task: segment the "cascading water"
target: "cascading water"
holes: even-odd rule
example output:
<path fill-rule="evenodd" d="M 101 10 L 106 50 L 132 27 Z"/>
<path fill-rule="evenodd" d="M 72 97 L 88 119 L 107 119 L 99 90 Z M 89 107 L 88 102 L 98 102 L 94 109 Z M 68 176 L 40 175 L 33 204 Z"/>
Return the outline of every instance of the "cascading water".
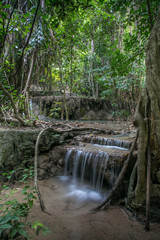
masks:
<path fill-rule="evenodd" d="M 68 149 L 66 155 L 65 160 L 65 164 L 63 180 L 69 180 L 70 186 L 70 193 L 80 199 L 85 200 L 83 199 L 101 200 L 104 196 L 104 191 L 103 184 L 105 181 L 105 192 L 107 195 L 107 187 L 110 188 L 112 187 L 120 171 L 121 165 L 119 161 L 114 161 L 110 154 L 115 150 L 108 148 L 114 148 L 122 153 L 123 151 L 127 151 L 131 146 L 131 142 L 121 140 L 112 138 L 106 138 L 85 136 L 82 141 L 87 143 L 81 145 L 81 149 Z M 107 163 L 110 155 L 110 160 L 109 164 Z M 115 153 L 115 157 L 117 156 Z"/>
<path fill-rule="evenodd" d="M 68 149 L 67 152 L 65 160 L 65 176 L 69 176 L 72 171 L 72 180 L 75 184 L 79 178 L 79 185 L 83 186 L 87 181 L 92 187 L 92 189 L 98 191 L 96 192 L 101 192 L 102 187 L 103 183 L 104 175 L 107 164 L 107 163 L 109 156 L 107 153 L 103 152 L 94 153 L 90 152 L 86 152 L 79 150 Z M 74 160 L 71 159 L 70 158 L 74 151 L 75 151 L 75 155 L 73 159 Z M 70 162 L 72 160 L 73 162 L 73 169 L 71 169 Z"/>
<path fill-rule="evenodd" d="M 96 153 L 95 152 L 81 151 L 83 150 L 68 149 L 66 154 L 65 161 L 65 168 L 64 172 L 65 176 L 62 178 L 65 180 L 69 177 L 71 182 L 70 189 L 73 195 L 77 195 L 78 198 L 85 199 L 100 200 L 104 194 L 102 190 L 103 186 L 103 182 L 106 168 L 109 156 L 107 153 L 100 151 Z"/>
<path fill-rule="evenodd" d="M 71 154 L 72 150 L 71 148 L 69 151 L 68 149 L 66 155 L 65 159 L 65 163 L 64 176 L 67 176 L 68 174 L 68 169 L 67 171 L 69 163 L 69 158 Z"/>
<path fill-rule="evenodd" d="M 93 144 L 101 145 L 107 147 L 116 148 L 121 150 L 125 150 L 126 148 L 126 150 L 130 149 L 130 148 L 132 144 L 131 142 L 121 140 L 112 138 L 109 138 L 95 137 L 92 138 L 85 136 L 83 140 L 86 142 Z"/>

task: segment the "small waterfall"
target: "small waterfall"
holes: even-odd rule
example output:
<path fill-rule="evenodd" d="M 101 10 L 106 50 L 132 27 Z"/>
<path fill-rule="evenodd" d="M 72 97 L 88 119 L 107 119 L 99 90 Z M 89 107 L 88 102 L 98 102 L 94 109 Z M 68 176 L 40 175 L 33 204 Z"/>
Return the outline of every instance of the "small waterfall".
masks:
<path fill-rule="evenodd" d="M 78 175 L 80 164 L 80 158 L 82 154 L 82 159 L 84 159 L 83 155 L 84 155 L 82 151 L 77 151 L 74 162 L 73 175 L 73 182 L 76 183 Z"/>
<path fill-rule="evenodd" d="M 68 173 L 69 159 L 72 152 L 72 151 L 73 150 L 69 149 L 66 154 L 65 159 L 65 164 L 64 175 L 67 176 L 68 174 Z"/>
<path fill-rule="evenodd" d="M 131 142 L 117 139 L 111 138 L 112 139 L 108 138 L 94 137 L 91 138 L 86 136 L 85 136 L 83 140 L 86 142 L 99 145 L 106 146 L 110 146 L 115 147 L 113 146 L 126 149 L 130 149 L 130 148 L 132 144 Z"/>
<path fill-rule="evenodd" d="M 66 154 L 65 161 L 65 176 L 69 176 L 72 171 L 72 180 L 74 184 L 76 184 L 78 179 L 79 179 L 79 183 L 78 183 L 82 188 L 84 184 L 89 184 L 94 191 L 101 192 L 102 189 L 105 172 L 106 169 L 109 156 L 107 153 L 101 151 L 97 153 L 93 152 L 86 152 L 81 150 L 69 149 L 68 149 Z"/>

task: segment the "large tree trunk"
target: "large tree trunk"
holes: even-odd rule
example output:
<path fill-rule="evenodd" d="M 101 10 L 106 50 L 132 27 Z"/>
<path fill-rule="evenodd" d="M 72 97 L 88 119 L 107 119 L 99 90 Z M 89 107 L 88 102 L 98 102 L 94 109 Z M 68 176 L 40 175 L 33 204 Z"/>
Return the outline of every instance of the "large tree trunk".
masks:
<path fill-rule="evenodd" d="M 158 17 L 156 23 L 155 23 L 150 36 L 147 49 L 146 62 L 146 86 L 144 90 L 136 110 L 135 119 L 135 123 L 139 129 L 138 157 L 137 176 L 137 182 L 134 193 L 130 202 L 131 206 L 136 208 L 141 207 L 145 204 L 146 198 L 147 157 L 148 148 L 150 148 L 151 154 L 151 201 L 151 206 L 155 199 L 160 198 L 160 8 L 159 10 Z"/>

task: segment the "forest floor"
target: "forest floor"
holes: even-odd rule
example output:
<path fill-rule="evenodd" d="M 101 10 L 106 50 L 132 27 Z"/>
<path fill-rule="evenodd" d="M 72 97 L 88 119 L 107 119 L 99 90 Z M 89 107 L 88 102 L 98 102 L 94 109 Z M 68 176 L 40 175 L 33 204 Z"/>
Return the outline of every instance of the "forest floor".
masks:
<path fill-rule="evenodd" d="M 107 209 L 103 209 L 93 214 L 88 211 L 97 206 L 97 202 L 86 201 L 82 201 L 78 200 L 69 194 L 67 186 L 63 183 L 57 178 L 52 178 L 47 180 L 39 181 L 40 190 L 45 204 L 46 211 L 52 215 L 49 215 L 41 211 L 38 200 L 36 200 L 27 220 L 31 222 L 38 220 L 50 229 L 51 233 L 48 233 L 46 237 L 41 234 L 37 237 L 32 235 L 31 239 L 34 240 L 143 240 L 141 239 L 150 240 L 160 240 L 160 225 L 156 224 L 151 224 L 151 229 L 148 233 L 144 229 L 144 220 L 142 217 L 141 221 L 137 221 L 130 212 L 128 212 L 121 207 L 116 206 L 112 206 Z M 17 194 L 13 196 L 18 198 L 18 194 L 22 191 L 20 186 Z"/>

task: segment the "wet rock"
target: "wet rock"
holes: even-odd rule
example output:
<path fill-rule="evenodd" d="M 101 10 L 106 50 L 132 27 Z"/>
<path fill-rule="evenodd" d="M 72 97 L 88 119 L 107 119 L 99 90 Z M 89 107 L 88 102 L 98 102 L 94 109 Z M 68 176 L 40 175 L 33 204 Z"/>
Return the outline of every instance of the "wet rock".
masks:
<path fill-rule="evenodd" d="M 49 177 L 49 176 L 46 170 L 38 168 L 38 178 L 39 180 L 48 179 Z"/>
<path fill-rule="evenodd" d="M 9 130 L 5 129 L 5 130 L 0 131 L 0 166 L 1 168 L 5 167 L 6 170 L 8 166 L 11 170 L 14 167 L 22 165 L 24 163 L 31 161 L 31 160 L 34 155 L 34 151 L 36 139 L 38 135 L 39 131 L 35 130 L 17 130 L 19 131 L 13 130 Z"/>
<path fill-rule="evenodd" d="M 21 130 L 4 129 L 0 131 L 0 171 L 7 171 L 15 169 L 21 167 L 26 167 L 30 165 L 33 165 L 33 160 L 35 152 L 35 148 L 36 140 L 38 135 L 41 130 L 39 129 L 27 130 L 29 129 Z M 43 152 L 47 152 L 51 149 L 52 149 L 54 145 L 58 145 L 59 143 L 59 135 L 54 133 L 46 132 L 42 137 L 39 147 L 39 155 Z M 42 163 L 43 162 L 48 162 L 52 161 L 51 156 L 46 154 L 46 156 L 42 156 L 39 160 L 41 165 Z M 46 163 L 48 164 L 44 167 L 46 168 L 50 167 L 52 163 Z"/>
<path fill-rule="evenodd" d="M 111 113 L 110 115 L 112 109 L 110 101 L 109 101 L 105 99 L 83 98 L 73 97 L 66 97 L 68 111 L 69 115 L 69 119 L 74 119 L 95 120 L 99 120 L 108 119 L 111 117 Z M 38 106 L 39 108 L 39 114 L 52 117 L 59 119 L 60 115 L 59 107 L 63 100 L 60 96 L 42 96 L 40 97 L 33 97 L 32 100 L 33 108 L 35 108 L 35 112 L 37 113 Z M 54 110 L 55 115 L 53 115 L 53 109 L 57 109 L 56 113 Z M 64 114 L 64 119 L 65 117 L 65 112 Z"/>
<path fill-rule="evenodd" d="M 57 167 L 55 165 L 51 167 L 53 168 L 50 169 L 50 176 L 56 176 L 57 171 Z"/>
<path fill-rule="evenodd" d="M 60 167 L 63 167 L 64 165 L 64 159 L 59 159 L 58 163 Z"/>

